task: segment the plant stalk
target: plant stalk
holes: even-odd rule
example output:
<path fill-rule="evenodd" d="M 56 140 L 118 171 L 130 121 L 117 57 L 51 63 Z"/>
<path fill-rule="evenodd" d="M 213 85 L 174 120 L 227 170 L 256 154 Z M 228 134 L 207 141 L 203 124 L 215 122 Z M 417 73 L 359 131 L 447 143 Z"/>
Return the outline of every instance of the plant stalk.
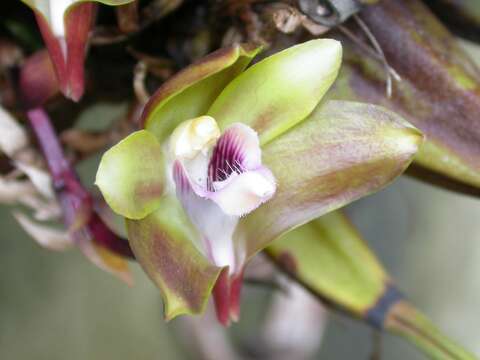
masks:
<path fill-rule="evenodd" d="M 386 318 L 385 325 L 385 329 L 400 336 L 413 343 L 428 356 L 432 359 L 445 360 L 475 360 L 476 357 L 462 348 L 439 331 L 431 321 L 406 301 L 401 301 L 393 306 Z"/>
<path fill-rule="evenodd" d="M 87 189 L 81 184 L 75 171 L 71 166 L 65 156 L 57 136 L 47 113 L 41 108 L 35 108 L 27 111 L 27 117 L 36 137 L 47 164 L 53 182 L 53 186 L 63 210 L 64 223 L 69 229 L 79 226 L 87 228 L 91 234 L 92 240 L 97 244 L 119 255 L 129 258 L 135 258 L 127 240 L 120 237 L 111 231 L 92 208 L 93 198 Z M 77 225 L 79 218 L 83 220 Z M 86 219 L 82 219 L 85 215 Z"/>

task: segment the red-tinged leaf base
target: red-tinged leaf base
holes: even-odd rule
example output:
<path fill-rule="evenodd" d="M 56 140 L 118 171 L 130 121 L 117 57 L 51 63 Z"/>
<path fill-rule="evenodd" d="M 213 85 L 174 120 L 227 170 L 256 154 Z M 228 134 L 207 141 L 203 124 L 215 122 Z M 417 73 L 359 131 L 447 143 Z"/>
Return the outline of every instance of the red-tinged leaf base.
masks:
<path fill-rule="evenodd" d="M 218 278 L 213 290 L 213 295 L 217 317 L 220 323 L 225 326 L 229 326 L 231 321 L 236 322 L 239 320 L 240 310 L 240 300 L 243 277 L 243 270 L 238 274 L 229 275 L 228 268 L 224 268 Z"/>

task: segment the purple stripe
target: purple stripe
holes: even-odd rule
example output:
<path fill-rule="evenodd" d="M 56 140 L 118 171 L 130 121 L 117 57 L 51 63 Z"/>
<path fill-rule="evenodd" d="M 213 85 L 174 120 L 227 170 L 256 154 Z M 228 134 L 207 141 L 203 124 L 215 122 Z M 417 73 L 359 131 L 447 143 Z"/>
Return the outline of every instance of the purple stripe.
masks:
<path fill-rule="evenodd" d="M 241 171 L 244 159 L 245 158 L 242 138 L 237 134 L 235 129 L 228 129 L 221 137 L 214 148 L 210 162 L 208 172 L 209 178 L 207 183 L 210 191 L 213 191 L 212 184 L 215 181 L 224 181 L 229 175 L 235 171 Z"/>

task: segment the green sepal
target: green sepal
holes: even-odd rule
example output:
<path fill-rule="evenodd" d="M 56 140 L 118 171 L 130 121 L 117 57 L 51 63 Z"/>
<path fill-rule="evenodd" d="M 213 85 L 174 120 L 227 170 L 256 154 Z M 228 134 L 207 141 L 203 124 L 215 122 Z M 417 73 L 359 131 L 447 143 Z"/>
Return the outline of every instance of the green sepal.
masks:
<path fill-rule="evenodd" d="M 261 144 L 265 144 L 306 118 L 313 110 L 334 81 L 338 73 L 342 57 L 342 48 L 340 42 L 330 39 L 317 39 L 293 46 L 269 57 L 252 66 L 232 81 L 222 92 L 208 111 L 208 114 L 216 119 L 222 129 L 235 122 L 241 122 L 251 127 L 259 133 Z"/>
<path fill-rule="evenodd" d="M 263 164 L 271 170 L 277 180 L 277 189 L 273 198 L 241 220 L 234 236 L 239 243 L 245 243 L 247 248 L 247 257 L 252 255 L 286 232 L 362 197 L 379 190 L 390 183 L 406 169 L 424 139 L 421 133 L 400 117 L 386 109 L 373 105 L 359 103 L 336 101 L 330 101 L 319 105 L 309 117 L 292 129 L 262 148 Z"/>
<path fill-rule="evenodd" d="M 175 196 L 166 196 L 162 198 L 160 208 L 141 220 L 127 220 L 127 226 L 129 241 L 136 258 L 144 270 L 161 291 L 165 306 L 165 316 L 167 320 L 182 314 L 197 314 L 202 313 L 211 294 L 214 284 L 222 269 L 211 264 L 195 244 L 199 237 Z"/>

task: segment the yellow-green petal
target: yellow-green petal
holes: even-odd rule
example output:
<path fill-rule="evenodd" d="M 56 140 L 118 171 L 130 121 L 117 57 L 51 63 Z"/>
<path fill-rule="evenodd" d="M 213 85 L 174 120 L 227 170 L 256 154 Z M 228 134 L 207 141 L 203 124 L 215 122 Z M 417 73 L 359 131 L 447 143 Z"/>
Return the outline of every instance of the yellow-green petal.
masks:
<path fill-rule="evenodd" d="M 141 219 L 153 211 L 158 207 L 162 195 L 164 191 L 165 165 L 162 149 L 154 135 L 145 130 L 141 130 L 133 133 L 105 152 L 101 160 L 96 177 L 96 184 L 100 189 L 106 201 L 113 211 L 127 218 L 134 219 Z"/>
<path fill-rule="evenodd" d="M 221 49 L 199 60 L 178 73 L 161 86 L 146 105 L 142 118 L 144 127 L 156 135 L 161 143 L 165 140 L 180 122 L 206 114 L 208 109 L 215 99 L 229 82 L 242 72 L 261 48 L 253 45 L 243 44 Z"/>
<path fill-rule="evenodd" d="M 222 129 L 235 122 L 241 122 L 247 124 L 259 133 L 261 143 L 266 144 L 274 138 L 306 118 L 318 104 L 320 100 L 335 80 L 341 64 L 342 50 L 340 42 L 329 39 L 317 39 L 294 46 L 273 55 L 252 66 L 230 83 L 215 101 L 207 113 L 215 118 Z"/>

